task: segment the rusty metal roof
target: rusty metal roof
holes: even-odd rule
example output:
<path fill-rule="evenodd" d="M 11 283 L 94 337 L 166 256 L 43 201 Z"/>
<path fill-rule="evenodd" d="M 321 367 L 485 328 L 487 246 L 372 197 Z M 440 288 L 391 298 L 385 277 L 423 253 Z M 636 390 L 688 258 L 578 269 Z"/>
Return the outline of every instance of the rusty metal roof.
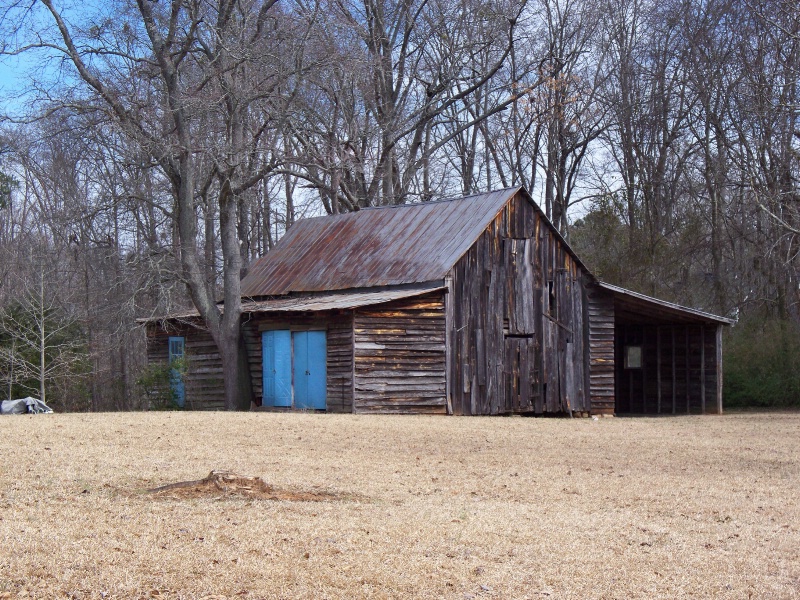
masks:
<path fill-rule="evenodd" d="M 440 286 L 417 285 L 400 289 L 392 289 L 368 290 L 353 292 L 338 292 L 327 294 L 320 294 L 301 296 L 289 296 L 257 301 L 246 301 L 242 303 L 242 313 L 289 312 L 311 312 L 329 310 L 344 310 L 384 303 L 396 300 L 415 297 L 446 289 Z M 196 309 L 179 312 L 156 318 L 144 318 L 136 320 L 142 323 L 172 320 L 193 320 L 201 317 Z M 224 306 L 220 305 L 220 310 L 224 312 Z"/>
<path fill-rule="evenodd" d="M 731 325 L 735 322 L 730 319 L 655 298 L 603 282 L 597 281 L 598 287 L 612 293 L 619 310 L 621 310 L 652 319 L 659 316 L 691 322 L 710 322 Z"/>
<path fill-rule="evenodd" d="M 357 212 L 302 220 L 294 224 L 276 246 L 266 255 L 253 263 L 248 274 L 242 282 L 242 294 L 246 297 L 282 295 L 294 292 L 326 291 L 428 282 L 442 280 L 457 261 L 473 244 L 507 203 L 521 188 L 511 188 L 457 199 L 361 210 Z"/>

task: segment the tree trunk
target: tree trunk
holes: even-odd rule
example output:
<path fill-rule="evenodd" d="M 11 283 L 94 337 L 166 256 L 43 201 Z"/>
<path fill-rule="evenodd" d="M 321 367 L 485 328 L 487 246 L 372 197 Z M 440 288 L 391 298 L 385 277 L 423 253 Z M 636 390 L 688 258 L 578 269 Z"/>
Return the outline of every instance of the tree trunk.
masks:
<path fill-rule="evenodd" d="M 240 373 L 240 337 L 241 293 L 240 274 L 242 263 L 237 234 L 237 200 L 231 191 L 229 182 L 224 182 L 220 195 L 220 234 L 225 262 L 224 275 L 224 312 L 220 321 L 219 330 L 215 339 L 219 348 L 222 361 L 225 392 L 225 410 L 249 409 L 250 398 L 240 398 L 240 377 L 244 374 Z"/>
<path fill-rule="evenodd" d="M 45 387 L 46 367 L 46 332 L 44 302 L 44 275 L 40 271 L 39 308 L 39 372 L 40 400 L 46 404 L 46 391 Z"/>

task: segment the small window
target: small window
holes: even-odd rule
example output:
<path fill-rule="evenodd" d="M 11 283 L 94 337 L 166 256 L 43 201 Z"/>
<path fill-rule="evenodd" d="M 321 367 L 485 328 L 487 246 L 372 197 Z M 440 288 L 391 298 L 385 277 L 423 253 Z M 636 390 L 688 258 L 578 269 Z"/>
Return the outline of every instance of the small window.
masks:
<path fill-rule="evenodd" d="M 557 318 L 557 314 L 556 295 L 553 281 L 547 281 L 548 291 L 548 311 L 550 315 Z"/>
<path fill-rule="evenodd" d="M 642 346 L 626 346 L 624 349 L 624 369 L 642 369 Z"/>

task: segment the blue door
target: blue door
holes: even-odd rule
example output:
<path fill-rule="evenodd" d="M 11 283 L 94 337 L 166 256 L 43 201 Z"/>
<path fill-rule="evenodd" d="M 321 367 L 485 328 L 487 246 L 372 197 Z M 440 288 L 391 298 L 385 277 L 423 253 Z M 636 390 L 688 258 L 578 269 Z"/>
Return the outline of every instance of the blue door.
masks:
<path fill-rule="evenodd" d="M 170 386 L 173 399 L 178 406 L 183 408 L 185 404 L 185 386 L 182 372 L 185 365 L 180 365 L 179 368 L 170 368 Z M 170 365 L 184 358 L 185 352 L 185 338 L 178 336 L 170 336 L 168 342 L 168 361 Z"/>
<path fill-rule="evenodd" d="M 292 403 L 292 373 L 291 369 L 292 351 L 291 346 L 292 336 L 290 330 L 276 330 L 262 332 L 262 353 L 263 383 L 262 406 L 291 407 Z"/>
<path fill-rule="evenodd" d="M 303 331 L 293 333 L 294 351 L 294 406 L 298 409 L 305 409 L 326 410 L 326 333 L 322 331 Z"/>

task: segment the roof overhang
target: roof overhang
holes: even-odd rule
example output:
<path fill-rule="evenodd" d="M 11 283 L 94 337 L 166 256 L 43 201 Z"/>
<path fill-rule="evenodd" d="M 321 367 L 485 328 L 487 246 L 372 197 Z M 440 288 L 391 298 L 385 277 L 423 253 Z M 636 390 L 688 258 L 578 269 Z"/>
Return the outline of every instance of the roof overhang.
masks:
<path fill-rule="evenodd" d="M 316 294 L 292 295 L 256 300 L 242 300 L 242 314 L 269 313 L 295 313 L 346 310 L 411 298 L 446 289 L 442 282 L 429 282 L 424 284 L 388 289 L 379 288 Z M 200 317 L 198 310 L 189 310 L 159 317 L 137 319 L 141 323 L 158 323 L 168 321 L 197 321 Z M 220 311 L 224 313 L 224 306 L 220 305 Z"/>
<path fill-rule="evenodd" d="M 727 325 L 732 325 L 735 321 L 730 319 L 655 298 L 603 282 L 598 281 L 596 286 L 611 293 L 614 297 L 615 313 L 619 321 L 635 322 L 638 320 L 650 322 L 695 323 L 709 323 Z"/>

